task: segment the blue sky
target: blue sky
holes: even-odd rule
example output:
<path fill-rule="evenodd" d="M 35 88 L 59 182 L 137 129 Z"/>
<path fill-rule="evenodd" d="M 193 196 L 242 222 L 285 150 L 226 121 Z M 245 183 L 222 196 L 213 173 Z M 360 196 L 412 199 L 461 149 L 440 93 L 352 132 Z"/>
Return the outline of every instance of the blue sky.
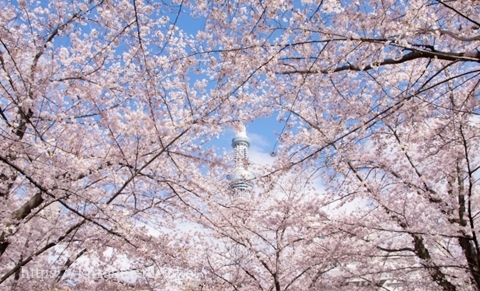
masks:
<path fill-rule="evenodd" d="M 277 133 L 281 132 L 284 124 L 277 121 L 276 115 L 265 118 L 259 118 L 252 122 L 246 124 L 247 130 L 247 134 L 251 141 L 249 152 L 250 161 L 255 164 L 261 164 L 270 163 L 274 160 L 269 154 L 278 147 L 277 140 Z M 187 13 L 183 13 L 176 21 L 176 25 L 185 32 L 190 35 L 196 35 L 197 33 L 205 28 L 205 19 L 201 18 L 193 18 Z M 232 153 L 231 141 L 235 134 L 231 128 L 222 133 L 218 139 L 214 139 L 206 145 L 212 145 L 219 150 L 226 149 L 227 153 Z M 170 20 L 172 24 L 175 20 L 176 14 L 172 14 Z M 181 11 L 188 12 L 184 6 Z M 192 82 L 196 78 L 192 76 Z M 211 88 L 215 86 L 215 84 L 211 84 Z"/>
<path fill-rule="evenodd" d="M 271 163 L 274 159 L 270 155 L 276 145 L 277 137 L 274 132 L 281 132 L 283 125 L 277 121 L 275 116 L 267 118 L 259 118 L 253 122 L 246 124 L 247 131 L 247 135 L 250 139 L 251 145 L 250 144 L 249 155 L 250 161 L 255 164 L 262 164 Z M 214 141 L 211 143 L 220 148 L 226 148 L 227 152 L 231 152 L 231 141 L 235 134 L 233 129 L 229 129 L 224 134 L 219 137 L 218 141 Z"/>
<path fill-rule="evenodd" d="M 258 118 L 253 122 L 246 124 L 248 137 L 251 139 L 250 156 L 251 163 L 259 164 L 270 163 L 273 159 L 270 155 L 271 152 L 276 150 L 278 146 L 277 141 L 277 133 L 282 132 L 284 123 L 277 122 L 276 115 L 265 118 Z M 176 25 L 187 34 L 194 36 L 200 31 L 205 29 L 205 18 L 194 18 L 190 16 L 188 7 L 182 6 L 182 13 L 177 14 L 178 11 L 173 11 L 167 15 L 170 19 L 170 23 Z M 235 134 L 232 129 L 227 129 L 219 137 L 206 144 L 206 146 L 213 146 L 219 150 L 219 154 L 224 148 L 228 154 L 231 150 L 231 140 Z M 69 37 L 59 37 L 55 39 L 55 45 L 68 47 L 71 43 Z M 192 83 L 199 78 L 203 78 L 205 76 L 192 75 L 191 81 Z M 48 6 L 49 0 L 43 0 L 38 3 L 43 6 Z M 89 26 L 81 29 L 88 31 L 96 27 Z M 116 49 L 120 54 L 124 49 L 121 45 Z M 215 87 L 215 84 L 210 84 L 211 88 Z M 177 9 L 181 8 L 178 4 Z"/>

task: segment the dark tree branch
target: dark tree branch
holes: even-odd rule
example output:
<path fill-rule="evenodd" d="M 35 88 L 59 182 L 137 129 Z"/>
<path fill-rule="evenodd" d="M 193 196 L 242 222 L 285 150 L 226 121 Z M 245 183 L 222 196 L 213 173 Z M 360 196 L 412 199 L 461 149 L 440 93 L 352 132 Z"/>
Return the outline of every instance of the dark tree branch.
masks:
<path fill-rule="evenodd" d="M 55 241 L 49 243 L 42 248 L 37 251 L 36 252 L 20 262 L 0 279 L 0 284 L 1 284 L 12 275 L 16 273 L 22 267 L 32 260 L 35 257 L 43 253 L 49 249 L 55 246 L 64 239 L 73 231 L 83 225 L 86 221 L 84 220 L 75 225 L 68 229 L 65 234 L 60 237 Z"/>
<path fill-rule="evenodd" d="M 480 27 L 480 22 L 476 21 L 465 15 L 453 7 L 447 4 L 443 1 L 439 0 L 436 1 L 441 4 L 449 9 L 450 9 L 459 15 L 473 23 Z M 473 2 L 472 3 L 473 5 Z"/>
<path fill-rule="evenodd" d="M 435 59 L 453 61 L 476 62 L 480 62 L 480 52 L 475 53 L 475 55 L 471 56 L 466 53 L 454 53 L 434 51 L 430 51 L 412 48 L 411 47 L 411 52 L 404 55 L 398 59 L 387 59 L 383 61 L 375 63 L 362 67 L 352 64 L 341 66 L 331 70 L 300 70 L 280 71 L 276 74 L 319 74 L 317 73 L 326 74 L 344 71 L 366 71 L 377 68 L 383 66 L 390 65 L 399 64 L 417 59 Z"/>
<path fill-rule="evenodd" d="M 73 259 L 74 260 L 67 259 L 63 267 L 57 276 L 55 281 L 58 282 L 60 281 L 64 274 L 67 269 L 80 257 L 88 250 L 85 248 L 76 255 Z"/>
<path fill-rule="evenodd" d="M 457 291 L 456 286 L 449 282 L 446 277 L 444 273 L 441 271 L 440 267 L 436 265 L 432 262 L 431 257 L 428 250 L 425 246 L 423 239 L 420 235 L 412 234 L 412 237 L 414 241 L 415 252 L 419 258 L 423 260 L 422 264 L 427 270 L 434 281 L 436 283 L 445 291 Z"/>

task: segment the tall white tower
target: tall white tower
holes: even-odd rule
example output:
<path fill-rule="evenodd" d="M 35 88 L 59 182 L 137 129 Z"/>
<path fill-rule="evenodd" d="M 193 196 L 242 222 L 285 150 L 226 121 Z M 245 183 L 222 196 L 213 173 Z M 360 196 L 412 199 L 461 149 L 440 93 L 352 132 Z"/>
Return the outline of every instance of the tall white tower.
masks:
<path fill-rule="evenodd" d="M 248 149 L 250 145 L 250 141 L 246 134 L 246 129 L 244 125 L 242 125 L 240 131 L 236 133 L 235 137 L 232 140 L 232 147 L 234 150 L 234 159 L 235 167 L 233 173 L 227 176 L 227 179 L 231 181 L 230 184 L 231 188 L 236 189 L 240 191 L 243 191 L 254 188 L 253 187 L 256 176 L 254 172 L 248 170 Z"/>

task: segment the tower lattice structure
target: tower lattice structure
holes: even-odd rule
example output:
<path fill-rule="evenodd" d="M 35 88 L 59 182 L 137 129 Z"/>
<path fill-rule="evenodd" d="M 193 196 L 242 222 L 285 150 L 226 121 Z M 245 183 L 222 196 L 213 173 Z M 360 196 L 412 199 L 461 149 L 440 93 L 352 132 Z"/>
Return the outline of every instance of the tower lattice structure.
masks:
<path fill-rule="evenodd" d="M 234 189 L 243 192 L 253 188 L 256 176 L 254 172 L 249 170 L 248 169 L 249 162 L 248 161 L 248 149 L 250 146 L 250 140 L 247 135 L 245 126 L 242 125 L 240 131 L 236 132 L 235 136 L 232 140 L 232 147 L 234 151 L 234 172 L 226 177 L 230 182 L 230 186 Z"/>

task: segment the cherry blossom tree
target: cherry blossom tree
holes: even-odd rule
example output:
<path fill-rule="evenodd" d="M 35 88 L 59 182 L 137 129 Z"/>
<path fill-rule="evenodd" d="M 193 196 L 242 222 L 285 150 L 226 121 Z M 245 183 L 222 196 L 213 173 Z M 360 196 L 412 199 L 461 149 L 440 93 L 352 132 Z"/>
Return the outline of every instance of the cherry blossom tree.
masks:
<path fill-rule="evenodd" d="M 204 168 L 219 162 L 214 152 L 200 148 L 201 143 L 218 134 L 224 124 L 234 119 L 222 98 L 213 98 L 206 91 L 208 79 L 194 78 L 202 58 L 188 57 L 197 41 L 175 26 L 184 8 L 181 3 L 133 1 L 2 1 L 0 15 L 0 122 L 1 126 L 0 175 L 1 222 L 0 243 L 0 286 L 28 290 L 44 290 L 71 283 L 81 289 L 117 290 L 131 286 L 164 289 L 170 277 L 167 273 L 183 266 L 186 260 L 183 244 L 169 231 L 182 211 L 184 189 L 193 189 L 205 172 Z M 127 271 L 136 272 L 134 278 L 119 278 Z"/>
<path fill-rule="evenodd" d="M 146 1 L 139 0 L 45 1 L 3 1 L 0 13 L 0 201 L 0 286 L 27 290 L 55 288 L 70 283 L 81 289 L 116 290 L 129 287 L 160 289 L 203 282 L 212 288 L 239 289 L 307 290 L 322 287 L 351 290 L 350 281 L 357 277 L 383 289 L 381 278 L 395 279 L 408 290 L 480 290 L 480 252 L 478 238 L 479 100 L 479 4 L 467 0 L 359 1 Z M 261 183 L 255 195 L 220 206 L 230 195 L 224 176 L 228 172 L 222 155 L 202 145 L 238 120 L 245 122 L 276 113 L 284 126 L 279 138 L 276 168 L 258 178 L 295 177 L 306 171 L 321 179 L 326 190 L 313 196 L 310 181 L 291 180 L 295 187 L 277 186 L 278 197 Z M 196 233 L 178 230 L 177 221 L 203 224 L 204 248 L 198 243 Z M 69 271 L 82 266 L 98 271 L 94 278 L 70 279 Z M 21 275 L 35 268 L 54 270 L 45 281 Z M 127 271 L 135 272 L 135 279 L 118 276 Z M 194 30 L 182 21 L 202 23 Z"/>
<path fill-rule="evenodd" d="M 480 24 L 478 3 L 470 1 L 327 1 L 260 1 L 252 3 L 240 1 L 216 4 L 201 3 L 202 10 L 209 18 L 207 28 L 219 34 L 210 40 L 223 50 L 219 59 L 224 65 L 224 74 L 232 86 L 241 86 L 254 95 L 239 94 L 245 101 L 268 106 L 256 108 L 255 114 L 279 113 L 279 119 L 285 126 L 279 137 L 282 146 L 277 150 L 279 170 L 311 167 L 322 173 L 328 196 L 342 207 L 359 205 L 336 218 L 339 228 L 351 227 L 350 235 L 359 239 L 352 247 L 358 255 L 353 258 L 365 267 L 356 274 L 362 276 L 372 273 L 389 273 L 409 286 L 429 290 L 480 290 L 480 253 L 478 237 L 479 101 Z M 385 258 L 393 254 L 406 258 L 396 262 L 390 270 L 385 269 L 371 256 Z M 376 231 L 375 239 L 370 238 L 369 231 Z M 253 96 L 263 96 L 259 104 Z"/>
<path fill-rule="evenodd" d="M 192 269 L 197 271 L 189 286 L 193 288 L 205 288 L 227 290 L 283 290 L 317 288 L 326 282 L 322 275 L 335 268 L 338 262 L 344 259 L 345 252 L 336 252 L 335 249 L 341 249 L 343 236 L 337 230 L 328 228 L 332 226 L 320 209 L 322 198 L 312 185 L 311 175 L 301 171 L 299 176 L 273 176 L 257 181 L 256 190 L 231 191 L 231 195 L 218 196 L 200 209 L 197 209 L 197 223 L 202 226 L 203 231 L 199 233 L 200 243 L 196 244 Z M 309 254 L 308 260 L 305 259 L 305 254 Z M 323 237 L 329 237 L 328 241 Z"/>

